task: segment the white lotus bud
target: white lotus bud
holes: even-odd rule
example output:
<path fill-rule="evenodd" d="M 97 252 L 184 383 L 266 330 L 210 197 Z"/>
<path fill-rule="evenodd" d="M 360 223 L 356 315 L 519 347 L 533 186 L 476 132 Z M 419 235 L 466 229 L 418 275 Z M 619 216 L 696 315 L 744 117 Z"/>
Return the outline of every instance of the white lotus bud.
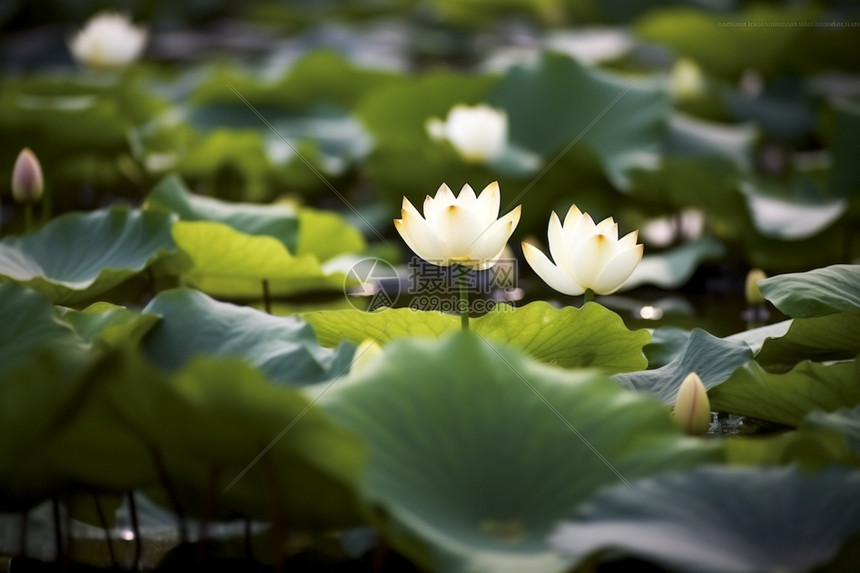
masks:
<path fill-rule="evenodd" d="M 711 417 L 710 406 L 707 391 L 699 376 L 695 372 L 691 372 L 683 381 L 677 394 L 675 408 L 675 418 L 677 422 L 686 433 L 692 435 L 701 435 L 707 433 L 710 425 Z"/>
<path fill-rule="evenodd" d="M 14 165 L 12 177 L 12 194 L 15 201 L 19 203 L 31 203 L 39 201 L 42 197 L 44 184 L 42 171 L 40 163 L 35 154 L 28 148 L 24 148 L 19 154 Z"/>
<path fill-rule="evenodd" d="M 749 271 L 746 277 L 745 286 L 745 295 L 747 303 L 751 306 L 764 304 L 765 300 L 759 288 L 758 283 L 768 277 L 761 269 L 756 268 Z"/>

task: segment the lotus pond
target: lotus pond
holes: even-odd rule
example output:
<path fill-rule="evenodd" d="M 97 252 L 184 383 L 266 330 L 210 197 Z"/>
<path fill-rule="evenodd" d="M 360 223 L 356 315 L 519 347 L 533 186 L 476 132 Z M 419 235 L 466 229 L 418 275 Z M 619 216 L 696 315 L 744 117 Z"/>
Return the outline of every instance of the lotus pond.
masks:
<path fill-rule="evenodd" d="M 140 0 L 99 12 L 106 3 L 61 1 L 41 5 L 14 0 L 0 7 L 0 227 L 0 571 L 240 571 L 514 573 L 649 571 L 704 573 L 843 573 L 860 570 L 860 62 L 860 12 L 848 2 L 470 1 L 168 3 Z"/>

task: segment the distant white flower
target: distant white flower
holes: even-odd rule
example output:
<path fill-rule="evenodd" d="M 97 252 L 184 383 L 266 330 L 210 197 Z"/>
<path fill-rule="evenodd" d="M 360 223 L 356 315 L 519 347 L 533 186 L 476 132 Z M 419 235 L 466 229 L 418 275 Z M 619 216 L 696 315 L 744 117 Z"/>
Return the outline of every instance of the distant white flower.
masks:
<path fill-rule="evenodd" d="M 432 118 L 427 121 L 426 128 L 430 137 L 436 140 L 448 140 L 466 162 L 480 163 L 498 156 L 506 147 L 508 136 L 508 120 L 505 112 L 485 105 L 480 105 L 472 107 L 460 104 L 453 107 L 444 122 L 437 118 Z"/>
<path fill-rule="evenodd" d="M 669 79 L 669 88 L 671 95 L 677 99 L 687 99 L 701 95 L 705 89 L 705 84 L 704 77 L 701 70 L 694 61 L 686 58 L 681 58 L 675 62 L 670 72 Z"/>
<path fill-rule="evenodd" d="M 611 217 L 595 225 L 591 217 L 572 205 L 562 224 L 556 212 L 552 212 L 548 228 L 548 244 L 554 263 L 538 248 L 528 243 L 522 243 L 523 253 L 530 266 L 550 287 L 560 292 L 573 296 L 579 295 L 590 289 L 597 294 L 610 294 L 616 291 L 629 277 L 643 256 L 643 245 L 636 243 L 638 234 L 635 230 L 619 240 L 617 225 Z"/>
<path fill-rule="evenodd" d="M 139 58 L 147 39 L 147 32 L 145 28 L 134 26 L 126 16 L 116 13 L 102 12 L 91 18 L 85 25 L 69 42 L 69 47 L 74 57 L 79 63 L 96 68 L 112 68 L 125 66 Z"/>
<path fill-rule="evenodd" d="M 395 227 L 408 246 L 419 256 L 431 264 L 442 266 L 457 264 L 477 270 L 484 270 L 493 266 L 501 255 L 520 218 L 521 209 L 519 205 L 503 217 L 499 218 L 500 202 L 500 190 L 497 182 L 492 182 L 477 197 L 470 185 L 464 185 L 457 198 L 446 184 L 441 184 L 434 199 L 427 195 L 423 208 L 423 217 L 405 196 L 402 203 L 401 218 L 394 221 Z"/>
<path fill-rule="evenodd" d="M 677 422 L 686 433 L 692 435 L 701 435 L 707 433 L 711 419 L 710 406 L 706 388 L 700 378 L 695 372 L 691 372 L 684 380 L 680 387 L 676 398 L 675 413 L 675 418 Z"/>

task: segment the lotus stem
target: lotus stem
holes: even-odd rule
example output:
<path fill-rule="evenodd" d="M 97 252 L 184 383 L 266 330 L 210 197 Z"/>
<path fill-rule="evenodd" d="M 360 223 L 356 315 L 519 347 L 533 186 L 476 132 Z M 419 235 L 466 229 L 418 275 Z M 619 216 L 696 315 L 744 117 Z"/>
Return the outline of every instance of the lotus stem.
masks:
<path fill-rule="evenodd" d="M 97 493 L 92 493 L 92 498 L 98 519 L 105 537 L 105 540 L 112 567 L 116 569 L 119 565 L 114 550 L 110 535 L 110 528 Z"/>
<path fill-rule="evenodd" d="M 28 203 L 24 205 L 25 221 L 25 232 L 28 233 L 32 231 L 33 225 L 33 207 L 32 203 Z"/>
<path fill-rule="evenodd" d="M 463 266 L 459 266 L 458 270 L 459 278 L 459 287 L 460 297 L 459 304 L 461 319 L 461 327 L 463 331 L 469 331 L 469 307 L 468 286 L 467 267 Z"/>
<path fill-rule="evenodd" d="M 262 288 L 264 308 L 266 313 L 270 315 L 272 314 L 271 303 L 271 297 L 268 279 L 262 279 Z"/>
<path fill-rule="evenodd" d="M 142 543 L 137 512 L 136 504 L 133 491 L 129 491 L 127 496 L 129 512 L 130 522 L 132 529 L 134 540 L 134 554 L 132 566 L 132 571 L 139 572 L 139 565 L 142 555 Z"/>
<path fill-rule="evenodd" d="M 589 288 L 585 290 L 583 306 L 588 303 L 593 301 L 595 292 L 590 288 Z"/>

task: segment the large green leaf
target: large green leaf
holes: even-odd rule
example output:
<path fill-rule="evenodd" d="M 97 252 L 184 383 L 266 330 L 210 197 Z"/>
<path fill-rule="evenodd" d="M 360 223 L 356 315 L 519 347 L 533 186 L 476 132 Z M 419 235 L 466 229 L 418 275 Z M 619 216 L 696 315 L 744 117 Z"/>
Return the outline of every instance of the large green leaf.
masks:
<path fill-rule="evenodd" d="M 860 353 L 860 312 L 844 312 L 817 317 L 791 319 L 787 332 L 776 337 L 765 339 L 756 355 L 756 360 L 762 365 L 786 364 L 791 365 L 803 359 L 811 359 L 819 361 L 851 359 Z"/>
<path fill-rule="evenodd" d="M 280 522 L 291 527 L 325 529 L 361 523 L 357 500 L 357 479 L 364 459 L 362 445 L 355 436 L 332 423 L 330 419 L 296 390 L 277 387 L 244 361 L 201 358 L 190 363 L 172 378 L 161 380 L 141 362 L 125 360 L 121 377 L 136 382 L 108 386 L 115 407 L 131 427 L 147 441 L 164 470 L 157 487 L 149 491 L 169 504 L 168 484 L 179 497 L 184 511 L 198 515 L 211 509 L 211 496 L 217 496 L 217 514 L 226 517 L 241 515 Z"/>
<path fill-rule="evenodd" d="M 645 256 L 637 266 L 622 287 L 622 291 L 630 290 L 644 284 L 651 284 L 664 288 L 676 288 L 684 285 L 692 276 L 701 262 L 718 258 L 724 254 L 725 249 L 721 243 L 712 237 L 706 236 L 657 254 Z"/>
<path fill-rule="evenodd" d="M 805 419 L 804 425 L 817 428 L 823 428 L 837 431 L 844 436 L 848 444 L 860 455 L 860 406 L 856 406 L 852 408 L 845 408 L 832 412 L 814 411 L 809 413 Z"/>
<path fill-rule="evenodd" d="M 490 103 L 508 111 L 511 141 L 543 156 L 553 156 L 573 141 L 579 141 L 596 153 L 611 180 L 622 189 L 628 187 L 627 170 L 644 162 L 652 163 L 659 149 L 670 104 L 665 93 L 653 80 L 625 78 L 587 67 L 564 55 L 545 52 L 537 62 L 511 68 L 488 97 Z"/>
<path fill-rule="evenodd" d="M 123 421 L 116 404 L 109 400 L 104 390 L 106 384 L 124 385 L 128 380 L 123 378 L 111 379 L 117 373 L 94 355 L 89 362 L 77 361 L 72 369 L 59 353 L 47 350 L 36 354 L 33 364 L 5 378 L 0 385 L 0 505 L 8 509 L 26 508 L 46 497 L 74 487 L 121 493 L 137 487 L 157 483 L 156 472 L 147 446 Z"/>
<path fill-rule="evenodd" d="M 96 357 L 85 369 L 63 369 L 51 355 L 0 384 L 0 466 L 0 506 L 15 508 L 73 487 L 120 493 L 142 487 L 186 515 L 210 517 L 244 515 L 256 519 L 288 521 L 291 527 L 326 528 L 355 524 L 360 521 L 355 482 L 362 463 L 362 446 L 356 438 L 336 425 L 297 390 L 276 387 L 255 368 L 239 360 L 198 359 L 172 376 L 156 370 L 141 355 L 127 350 Z"/>
<path fill-rule="evenodd" d="M 691 573 L 748 573 L 773 572 L 802 573 L 832 561 L 850 535 L 860 533 L 860 472 L 837 468 L 809 475 L 796 468 L 760 469 L 700 468 L 687 472 L 635 482 L 636 490 L 617 486 L 600 493 L 557 530 L 552 539 L 552 545 L 578 561 L 606 550 L 640 558 L 670 570 Z"/>
<path fill-rule="evenodd" d="M 232 203 L 194 194 L 188 190 L 180 178 L 174 175 L 163 179 L 150 193 L 146 199 L 146 207 L 176 213 L 182 221 L 211 221 L 224 223 L 241 232 L 251 235 L 264 235 L 271 236 L 281 241 L 291 252 L 295 252 L 298 244 L 299 220 L 295 210 L 289 207 L 277 205 L 263 205 L 243 203 Z"/>
<path fill-rule="evenodd" d="M 8 237 L 0 241 L 0 279 L 13 280 L 45 293 L 54 303 L 74 303 L 88 299 L 106 291 L 138 273 L 164 255 L 176 250 L 171 235 L 171 227 L 175 219 L 175 215 L 158 212 L 143 212 L 122 207 L 113 207 L 84 214 L 77 213 L 60 216 L 35 233 L 19 237 Z"/>
<path fill-rule="evenodd" d="M 81 311 L 60 307 L 57 310 L 61 317 L 74 328 L 78 335 L 87 343 L 102 342 L 112 346 L 127 344 L 137 344 L 143 336 L 152 329 L 159 320 L 157 316 L 134 312 L 123 307 L 103 302 L 93 304 Z"/>
<path fill-rule="evenodd" d="M 470 325 L 479 335 L 493 342 L 508 344 L 521 349 L 533 358 L 563 367 L 600 367 L 613 372 L 625 372 L 644 368 L 648 365 L 641 348 L 650 340 L 645 330 L 629 331 L 617 314 L 596 303 L 587 304 L 581 309 L 570 307 L 556 309 L 547 303 L 538 301 L 516 309 L 506 306 L 501 306 L 481 317 L 471 320 Z M 314 328 L 322 344 L 332 346 L 341 340 L 347 340 L 358 344 L 369 338 L 384 344 L 393 339 L 415 336 L 422 337 L 437 337 L 442 334 L 457 331 L 460 327 L 460 318 L 438 312 L 402 308 L 368 312 L 353 310 L 339 310 L 310 312 L 302 315 Z"/>
<path fill-rule="evenodd" d="M 14 283 L 0 284 L 0 323 L 3 327 L 0 331 L 0 380 L 32 360 L 39 351 L 50 349 L 60 354 L 79 355 L 85 350 L 85 346 L 68 325 L 58 318 L 49 300 L 43 295 Z"/>
<path fill-rule="evenodd" d="M 736 369 L 752 358 L 753 354 L 749 346 L 741 341 L 733 341 L 717 338 L 700 329 L 694 329 L 683 347 L 669 363 L 657 369 L 618 374 L 613 377 L 621 385 L 635 391 L 649 393 L 666 405 L 674 404 L 680 385 L 689 373 L 696 372 L 706 387 L 710 389 L 726 381 Z"/>
<path fill-rule="evenodd" d="M 245 298 L 261 298 L 263 294 L 263 280 L 268 281 L 268 287 L 272 296 L 281 296 L 316 290 L 338 290 L 344 288 L 347 279 L 344 273 L 339 271 L 327 272 L 314 255 L 293 256 L 279 240 L 266 236 L 252 236 L 241 233 L 222 223 L 208 222 L 187 222 L 180 221 L 173 226 L 173 237 L 178 247 L 190 262 L 181 279 L 188 284 L 215 296 Z"/>
<path fill-rule="evenodd" d="M 753 152 L 757 131 L 751 125 L 730 125 L 706 121 L 679 113 L 675 113 L 670 117 L 666 148 L 668 154 L 680 157 L 718 157 L 726 160 L 742 171 L 749 171 L 753 161 Z"/>
<path fill-rule="evenodd" d="M 145 314 L 161 316 L 161 321 L 144 340 L 144 351 L 153 363 L 166 370 L 178 371 L 196 356 L 239 357 L 258 368 L 272 380 L 281 383 L 307 384 L 336 378 L 347 371 L 354 351 L 350 345 L 343 345 L 336 350 L 320 347 L 310 325 L 295 317 L 275 317 L 250 308 L 216 301 L 193 289 L 177 289 L 160 293 L 144 310 Z"/>
<path fill-rule="evenodd" d="M 806 239 L 816 235 L 831 225 L 844 214 L 848 207 L 848 201 L 843 198 L 835 198 L 824 195 L 810 179 L 797 177 L 791 180 L 787 186 L 766 180 L 748 181 L 741 182 L 740 189 L 746 199 L 753 223 L 763 236 L 789 241 Z"/>
<path fill-rule="evenodd" d="M 322 101 L 350 108 L 364 96 L 385 85 L 402 81 L 402 75 L 382 70 L 358 66 L 338 51 L 330 49 L 318 49 L 310 52 L 291 65 L 285 74 L 272 75 L 268 69 L 265 73 L 250 73 L 247 66 L 236 66 L 216 68 L 195 90 L 192 97 L 195 103 L 236 103 L 236 91 L 256 106 L 266 106 L 282 108 L 304 107 Z"/>
<path fill-rule="evenodd" d="M 842 311 L 860 313 L 860 265 L 838 264 L 801 273 L 786 274 L 772 277 L 760 282 L 759 286 L 764 297 L 772 303 L 781 311 L 787 315 L 795 318 L 821 316 Z"/>
<path fill-rule="evenodd" d="M 303 207 L 298 212 L 300 227 L 297 248 L 295 252 L 299 256 L 311 254 L 317 257 L 321 261 L 327 261 L 339 255 L 354 253 L 360 253 L 366 249 L 366 243 L 360 231 L 340 215 L 334 212 Z"/>
<path fill-rule="evenodd" d="M 815 410 L 831 411 L 860 404 L 860 386 L 857 382 L 860 371 L 860 362 L 856 361 L 826 365 L 809 361 L 800 362 L 791 370 L 783 374 L 768 373 L 758 363 L 751 361 L 737 370 L 724 383 L 709 391 L 711 407 L 715 410 L 753 417 L 793 426 L 799 425 L 807 414 Z"/>
<path fill-rule="evenodd" d="M 567 371 L 536 363 L 513 349 L 497 346 L 472 333 L 458 333 L 438 341 L 398 340 L 358 373 L 322 395 L 319 403 L 335 420 L 362 436 L 370 451 L 364 476 L 364 493 L 370 503 L 380 506 L 379 524 L 388 541 L 427 568 L 438 571 L 566 572 L 568 562 L 549 550 L 544 540 L 556 523 L 602 486 L 721 457 L 719 444 L 683 437 L 664 408 L 653 400 L 628 393 L 594 371 Z"/>
<path fill-rule="evenodd" d="M 767 73 L 774 73 L 779 67 L 796 59 L 796 47 L 807 42 L 815 29 L 799 25 L 793 26 L 773 27 L 756 23 L 766 21 L 811 21 L 817 19 L 818 10 L 803 6 L 790 10 L 760 5 L 733 16 L 717 13 L 710 13 L 700 9 L 677 7 L 653 11 L 637 22 L 635 31 L 642 38 L 648 41 L 664 44 L 680 55 L 689 57 L 697 62 L 709 72 L 731 80 L 737 79 L 743 71 L 751 68 Z"/>

